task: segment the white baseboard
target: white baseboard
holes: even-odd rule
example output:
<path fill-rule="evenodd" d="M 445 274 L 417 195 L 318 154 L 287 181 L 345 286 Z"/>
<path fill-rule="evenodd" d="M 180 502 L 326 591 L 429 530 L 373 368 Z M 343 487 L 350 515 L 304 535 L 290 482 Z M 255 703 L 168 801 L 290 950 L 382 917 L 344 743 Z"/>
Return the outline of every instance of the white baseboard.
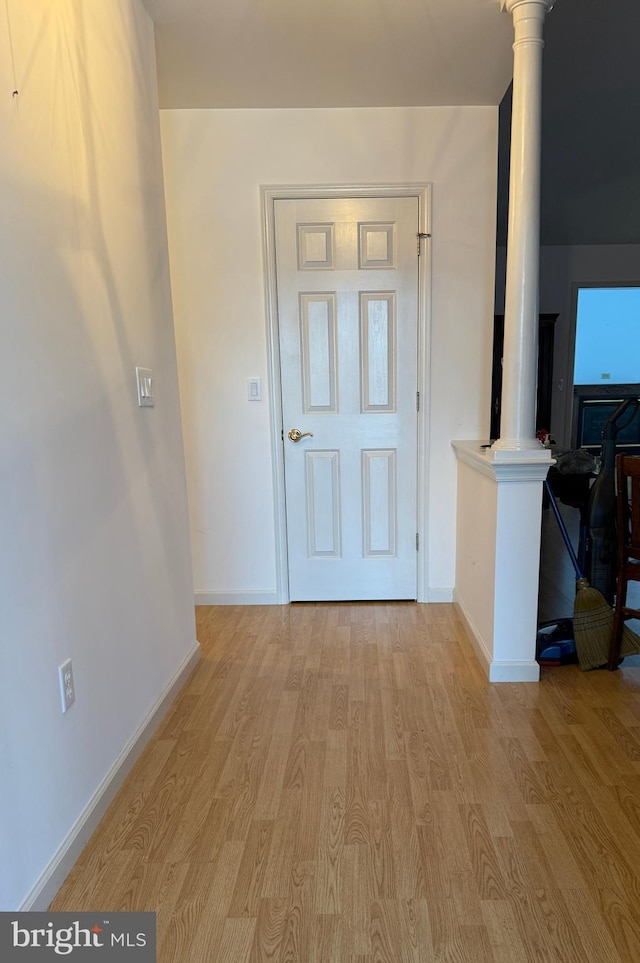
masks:
<path fill-rule="evenodd" d="M 266 605 L 289 604 L 279 600 L 277 591 L 250 591 L 248 592 L 195 592 L 194 597 L 194 605 L 199 606 Z M 454 599 L 454 589 L 444 587 L 429 589 L 426 601 L 428 603 L 451 603 Z"/>
<path fill-rule="evenodd" d="M 464 604 L 454 589 L 453 598 L 454 602 L 457 608 L 472 646 L 479 661 L 488 678 L 489 678 L 492 659 L 473 620 L 469 614 Z"/>
<path fill-rule="evenodd" d="M 200 660 L 200 645 L 196 641 L 193 647 L 138 729 L 133 735 L 101 782 L 88 804 L 78 818 L 56 853 L 19 908 L 20 911 L 46 911 L 99 823 L 123 782 L 154 733 L 171 704 Z"/>
<path fill-rule="evenodd" d="M 539 682 L 540 678 L 540 667 L 537 661 L 494 661 L 490 664 L 489 681 L 493 683 L 508 682 L 517 682 L 522 683 Z"/>
<path fill-rule="evenodd" d="M 454 591 L 454 601 L 457 607 L 476 655 L 490 682 L 494 683 L 505 682 L 538 682 L 540 678 L 540 665 L 535 661 L 493 660 L 478 630 L 464 605 Z"/>
<path fill-rule="evenodd" d="M 276 591 L 245 591 L 243 592 L 196 592 L 194 596 L 194 601 L 196 606 L 223 606 L 236 605 L 240 606 L 251 605 L 272 605 L 279 604 L 278 596 Z"/>
<path fill-rule="evenodd" d="M 427 595 L 427 603 L 450 603 L 454 601 L 454 589 L 447 587 L 438 587 L 436 588 L 429 588 Z"/>

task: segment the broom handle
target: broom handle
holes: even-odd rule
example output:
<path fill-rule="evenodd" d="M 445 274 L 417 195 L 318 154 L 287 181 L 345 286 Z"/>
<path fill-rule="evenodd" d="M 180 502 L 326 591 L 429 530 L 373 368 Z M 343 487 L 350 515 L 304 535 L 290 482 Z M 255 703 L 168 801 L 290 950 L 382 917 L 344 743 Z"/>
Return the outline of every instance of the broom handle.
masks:
<path fill-rule="evenodd" d="M 551 489 L 548 479 L 544 479 L 544 484 L 547 495 L 562 535 L 566 547 L 569 553 L 577 578 L 584 578 L 584 575 L 580 568 L 577 558 L 563 519 L 561 515 L 554 495 Z"/>

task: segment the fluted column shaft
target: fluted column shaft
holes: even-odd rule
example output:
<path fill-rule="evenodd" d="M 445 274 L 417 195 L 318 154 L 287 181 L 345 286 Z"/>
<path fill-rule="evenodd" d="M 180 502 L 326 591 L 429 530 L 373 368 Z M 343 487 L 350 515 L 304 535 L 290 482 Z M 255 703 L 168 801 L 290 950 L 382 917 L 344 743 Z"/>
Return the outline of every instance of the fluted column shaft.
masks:
<path fill-rule="evenodd" d="M 538 347 L 538 303 L 540 212 L 541 98 L 543 30 L 546 15 L 553 5 L 553 0 L 502 0 L 502 7 L 512 14 L 515 34 L 509 199 L 501 419 L 501 437 L 493 446 L 497 450 L 514 451 L 540 448 L 535 433 L 536 391 Z"/>

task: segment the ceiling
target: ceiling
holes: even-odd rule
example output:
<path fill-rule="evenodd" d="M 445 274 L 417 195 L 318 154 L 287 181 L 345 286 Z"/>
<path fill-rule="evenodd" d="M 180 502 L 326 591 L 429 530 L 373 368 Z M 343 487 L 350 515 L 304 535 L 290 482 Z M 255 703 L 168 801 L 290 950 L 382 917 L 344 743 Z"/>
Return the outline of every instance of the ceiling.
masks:
<path fill-rule="evenodd" d="M 163 108 L 222 108 L 482 105 L 499 104 L 510 80 L 512 65 L 512 19 L 500 11 L 500 0 L 142 0 L 155 22 L 160 101 Z"/>
<path fill-rule="evenodd" d="M 500 10 L 500 0 L 142 0 L 155 22 L 160 103 L 163 108 L 228 108 L 475 105 L 500 105 L 498 240 L 504 244 L 506 229 L 511 77 L 513 63 L 511 18 Z M 640 243 L 640 10 L 639 0 L 557 0 L 545 23 L 541 238 L 543 244 Z"/>

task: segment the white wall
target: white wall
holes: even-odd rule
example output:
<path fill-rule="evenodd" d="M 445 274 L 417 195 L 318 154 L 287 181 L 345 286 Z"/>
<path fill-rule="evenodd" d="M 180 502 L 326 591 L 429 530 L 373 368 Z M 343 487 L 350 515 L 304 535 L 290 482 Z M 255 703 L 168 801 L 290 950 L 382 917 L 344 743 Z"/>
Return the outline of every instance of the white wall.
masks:
<path fill-rule="evenodd" d="M 178 110 L 161 112 L 172 281 L 185 441 L 196 594 L 222 599 L 275 596 L 276 576 L 268 397 L 260 404 L 247 402 L 245 381 L 248 376 L 267 378 L 267 352 L 259 185 L 429 182 L 433 183 L 433 236 L 430 424 L 432 433 L 429 506 L 428 587 L 430 598 L 449 598 L 454 583 L 455 549 L 456 462 L 450 446 L 451 438 L 479 438 L 488 434 L 495 244 L 497 108 L 390 108 L 384 109 L 270 110 Z"/>
<path fill-rule="evenodd" d="M 75 824 L 121 753 L 195 650 L 185 485 L 168 270 L 152 25 L 138 0 L 31 0 L 6 7 L 11 29 L 0 31 L 2 149 L 0 153 L 0 310 L 3 318 L 0 357 L 0 675 L 0 910 L 35 904 Z M 136 407 L 134 365 L 151 366 L 157 378 L 157 405 L 152 411 Z M 56 667 L 68 657 L 73 660 L 78 701 L 62 715 Z"/>
<path fill-rule="evenodd" d="M 581 246 L 542 246 L 540 254 L 540 313 L 560 313 L 555 326 L 553 388 L 551 431 L 559 445 L 569 446 L 571 439 L 571 424 L 573 397 L 573 366 L 575 293 L 577 286 L 588 284 L 640 284 L 640 245 L 585 245 Z M 505 248 L 499 248 L 497 253 L 496 288 L 496 311 L 500 313 L 504 310 L 504 282 L 506 258 Z"/>

